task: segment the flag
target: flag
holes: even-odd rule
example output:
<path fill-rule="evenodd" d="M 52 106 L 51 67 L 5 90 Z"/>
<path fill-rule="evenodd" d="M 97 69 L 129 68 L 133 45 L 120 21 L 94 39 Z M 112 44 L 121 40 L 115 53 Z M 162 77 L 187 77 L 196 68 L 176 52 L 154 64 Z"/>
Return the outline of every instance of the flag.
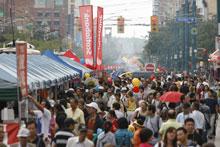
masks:
<path fill-rule="evenodd" d="M 97 20 L 96 35 L 96 68 L 99 70 L 101 70 L 102 60 L 102 38 L 103 22 L 103 8 L 99 7 L 98 6 L 97 13 Z"/>
<path fill-rule="evenodd" d="M 17 64 L 17 76 L 19 83 L 20 88 L 22 96 L 23 97 L 27 96 L 28 94 L 27 76 L 27 43 L 25 42 L 17 42 L 16 45 Z"/>
<path fill-rule="evenodd" d="M 80 63 L 80 59 L 77 57 L 75 53 L 73 53 L 70 49 L 66 51 L 63 56 L 70 58 L 75 61 L 79 63 Z"/>
<path fill-rule="evenodd" d="M 85 65 L 89 67 L 94 67 L 94 52 L 93 39 L 94 41 L 93 34 L 93 7 L 90 5 L 82 5 L 84 6 L 80 6 L 80 19 L 82 27 L 82 33 L 83 51 L 85 61 Z"/>
<path fill-rule="evenodd" d="M 3 142 L 8 145 L 10 145 L 18 142 L 17 133 L 18 135 L 19 128 L 19 124 L 17 123 L 7 123 L 3 125 L 4 134 L 4 138 Z"/>

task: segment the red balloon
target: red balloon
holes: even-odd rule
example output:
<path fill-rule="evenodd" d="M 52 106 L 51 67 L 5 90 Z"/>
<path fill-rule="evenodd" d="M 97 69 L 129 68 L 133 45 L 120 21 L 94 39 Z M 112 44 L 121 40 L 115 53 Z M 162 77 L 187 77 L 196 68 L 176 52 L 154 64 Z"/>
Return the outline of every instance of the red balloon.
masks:
<path fill-rule="evenodd" d="M 134 87 L 133 90 L 134 93 L 138 93 L 139 91 L 139 87 Z"/>
<path fill-rule="evenodd" d="M 107 81 L 110 83 L 112 83 L 112 78 L 110 77 L 108 77 Z"/>

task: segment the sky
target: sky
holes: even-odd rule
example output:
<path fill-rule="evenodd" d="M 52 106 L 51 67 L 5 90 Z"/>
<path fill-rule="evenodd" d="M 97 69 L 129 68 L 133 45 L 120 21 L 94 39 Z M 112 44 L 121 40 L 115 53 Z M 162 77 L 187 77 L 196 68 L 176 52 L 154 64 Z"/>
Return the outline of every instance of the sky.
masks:
<path fill-rule="evenodd" d="M 91 3 L 94 7 L 94 12 L 96 11 L 97 6 L 100 6 L 104 8 L 104 22 L 103 33 L 105 33 L 105 28 L 107 27 L 111 27 L 112 29 L 112 36 L 117 37 L 135 37 L 144 39 L 150 30 L 150 26 L 125 26 L 125 33 L 123 34 L 118 34 L 117 31 L 117 27 L 112 24 L 117 24 L 117 20 L 116 22 L 118 16 L 123 16 L 125 19 L 125 24 L 150 24 L 150 17 L 152 14 L 152 5 L 153 7 L 152 1 L 154 0 L 91 0 Z M 94 18 L 97 15 L 94 13 Z"/>

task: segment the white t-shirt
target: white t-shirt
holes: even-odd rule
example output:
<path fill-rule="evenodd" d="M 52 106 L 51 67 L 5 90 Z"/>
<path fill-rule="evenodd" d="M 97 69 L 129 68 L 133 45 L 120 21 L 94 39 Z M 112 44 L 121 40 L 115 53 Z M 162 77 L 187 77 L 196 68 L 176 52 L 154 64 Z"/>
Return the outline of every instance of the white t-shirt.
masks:
<path fill-rule="evenodd" d="M 88 139 L 87 138 L 83 141 L 85 142 L 80 143 L 79 141 L 79 137 L 77 136 L 78 137 L 73 137 L 69 138 L 67 143 L 66 147 L 94 147 L 94 143 Z"/>
<path fill-rule="evenodd" d="M 203 114 L 199 111 L 195 110 L 191 113 L 193 114 L 193 118 L 195 122 L 195 128 L 198 129 L 203 129 L 205 125 L 205 121 L 204 114 Z"/>
<path fill-rule="evenodd" d="M 39 110 L 35 110 L 33 111 L 35 115 L 39 118 L 42 118 L 40 119 L 41 125 L 41 133 L 45 136 L 43 137 L 48 137 L 49 133 L 50 123 L 51 117 L 51 113 L 48 109 L 44 108 L 43 111 L 43 112 Z"/>
<path fill-rule="evenodd" d="M 118 110 L 115 110 L 115 113 L 117 117 L 117 119 L 124 117 L 124 113 Z"/>
<path fill-rule="evenodd" d="M 113 103 L 115 100 L 115 96 L 113 94 L 111 97 L 110 95 L 108 102 L 107 101 L 107 106 L 110 108 L 112 108 Z"/>
<path fill-rule="evenodd" d="M 185 116 L 183 112 L 181 113 L 179 113 L 176 118 L 176 121 L 182 124 L 183 125 L 184 125 L 184 121 L 188 118 L 193 118 L 193 114 L 191 113 L 190 113 L 186 115 Z"/>

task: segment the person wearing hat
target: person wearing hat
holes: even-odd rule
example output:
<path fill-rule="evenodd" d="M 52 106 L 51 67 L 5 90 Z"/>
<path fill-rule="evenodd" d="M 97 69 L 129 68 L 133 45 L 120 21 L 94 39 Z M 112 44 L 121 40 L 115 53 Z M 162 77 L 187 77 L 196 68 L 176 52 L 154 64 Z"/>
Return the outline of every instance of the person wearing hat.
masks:
<path fill-rule="evenodd" d="M 64 128 L 56 132 L 56 133 L 53 140 L 53 147 L 66 147 L 67 142 L 70 137 L 74 137 L 73 131 L 75 127 L 75 125 L 77 122 L 71 118 L 66 118 L 64 121 Z"/>
<path fill-rule="evenodd" d="M 92 140 L 93 138 L 93 134 L 96 133 L 98 128 L 102 128 L 103 122 L 103 121 L 98 114 L 100 112 L 101 112 L 99 108 L 97 103 L 96 102 L 92 102 L 86 105 L 88 112 L 89 115 L 88 116 L 86 120 L 86 125 L 88 128 L 88 138 Z"/>
<path fill-rule="evenodd" d="M 36 147 L 36 145 L 29 143 L 28 142 L 28 138 L 30 133 L 28 129 L 26 128 L 21 127 L 18 132 L 17 136 L 19 140 L 19 142 L 14 144 L 10 145 L 10 147 Z"/>
<path fill-rule="evenodd" d="M 134 128 L 135 128 L 135 132 L 132 140 L 132 143 L 134 147 L 139 147 L 139 146 L 141 143 L 140 136 L 139 138 L 140 131 L 145 127 L 143 126 L 144 122 L 140 119 L 136 120 L 133 124 Z"/>
<path fill-rule="evenodd" d="M 67 142 L 67 143 L 66 147 L 94 147 L 94 143 L 87 138 L 87 129 L 85 125 L 80 125 L 78 131 L 79 129 L 79 136 L 69 138 Z"/>

